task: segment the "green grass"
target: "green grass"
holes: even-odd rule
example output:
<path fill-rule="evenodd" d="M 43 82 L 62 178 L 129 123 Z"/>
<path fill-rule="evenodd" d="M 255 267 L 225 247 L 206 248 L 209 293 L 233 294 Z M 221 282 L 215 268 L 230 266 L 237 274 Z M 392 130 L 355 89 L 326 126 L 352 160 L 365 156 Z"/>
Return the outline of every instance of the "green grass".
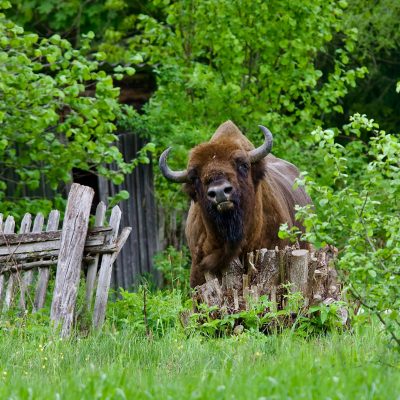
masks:
<path fill-rule="evenodd" d="M 171 328 L 163 338 L 147 339 L 130 328 L 117 332 L 108 331 L 85 338 L 62 341 L 43 332 L 31 334 L 27 330 L 1 331 L 0 346 L 0 399 L 7 399 L 350 399 L 398 399 L 400 395 L 400 356 L 389 347 L 378 327 L 367 326 L 354 333 L 335 334 L 307 340 L 285 333 L 278 336 L 268 336 L 247 333 L 240 336 L 220 339 L 208 339 L 198 336 L 187 338 L 179 328 Z"/>

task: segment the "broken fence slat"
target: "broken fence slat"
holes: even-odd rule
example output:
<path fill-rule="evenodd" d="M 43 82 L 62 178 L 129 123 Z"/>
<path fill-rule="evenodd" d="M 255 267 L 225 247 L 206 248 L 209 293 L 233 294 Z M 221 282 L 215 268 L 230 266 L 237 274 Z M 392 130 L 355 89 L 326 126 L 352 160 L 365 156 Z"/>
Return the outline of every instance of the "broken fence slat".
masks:
<path fill-rule="evenodd" d="M 2 234 L 14 233 L 15 223 L 14 219 L 12 216 L 8 216 L 2 227 Z M 0 283 L 1 285 L 0 289 L 1 293 L 0 301 L 1 299 L 2 301 L 3 296 L 5 280 L 4 276 L 1 277 L 3 278 Z M 8 286 L 7 284 L 7 288 L 4 301 L 2 304 L 3 309 L 5 312 L 8 308 L 4 305 L 10 301 L 7 299 L 8 291 Z"/>
<path fill-rule="evenodd" d="M 13 217 L 12 216 L 8 216 L 4 224 L 4 234 L 13 233 L 14 233 L 15 223 L 15 221 Z"/>
<path fill-rule="evenodd" d="M 62 232 L 60 250 L 58 258 L 56 279 L 51 309 L 51 319 L 56 327 L 62 324 L 60 335 L 64 337 L 68 336 L 71 332 L 73 325 L 75 306 L 80 276 L 85 241 L 88 229 L 90 210 L 94 194 L 94 189 L 76 184 L 73 184 L 69 194 Z"/>
<path fill-rule="evenodd" d="M 129 227 L 124 227 L 120 235 L 117 239 L 115 243 L 116 248 L 115 252 L 112 253 L 111 258 L 111 264 L 113 264 L 118 256 L 120 252 L 128 238 L 133 228 Z"/>
<path fill-rule="evenodd" d="M 59 251 L 57 250 L 53 250 L 51 251 L 46 251 L 28 255 L 13 255 L 13 259 L 1 260 L 0 258 L 0 265 L 3 265 L 0 268 L 0 274 L 6 273 L 11 271 L 24 270 L 28 270 L 32 268 L 26 266 L 26 265 L 43 260 L 47 261 L 58 257 Z M 118 247 L 116 243 L 111 245 L 105 245 L 85 248 L 84 252 L 85 254 L 83 260 L 88 263 L 92 261 L 97 254 L 112 254 L 119 253 L 120 249 Z"/>
<path fill-rule="evenodd" d="M 43 240 L 38 242 L 18 243 L 14 244 L 8 243 L 5 245 L 0 246 L 0 259 L 4 259 L 4 256 L 9 256 L 9 254 L 17 255 L 26 253 L 30 254 L 34 252 L 57 250 L 60 250 L 61 231 L 56 232 L 51 232 L 49 236 L 55 238 L 52 240 Z M 104 244 L 105 238 L 107 233 L 109 233 L 109 227 L 103 231 L 99 232 L 89 235 L 85 242 L 85 247 L 89 248 L 98 246 Z M 46 236 L 45 233 L 41 233 L 40 236 Z"/>
<path fill-rule="evenodd" d="M 59 253 L 59 250 L 48 250 L 31 253 L 17 254 L 13 254 L 10 256 L 0 256 L 0 265 L 3 265 L 4 267 L 0 269 L 0 275 L 3 271 L 3 268 L 15 264 L 15 262 L 21 263 L 30 262 L 34 260 L 40 260 L 40 259 L 57 257 Z M 93 259 L 96 254 L 100 254 L 113 253 L 118 251 L 116 244 L 112 244 L 110 245 L 105 245 L 85 246 L 84 251 L 87 256 L 84 258 L 88 260 Z"/>
<path fill-rule="evenodd" d="M 102 325 L 104 321 L 106 307 L 112 272 L 112 254 L 105 254 L 102 259 L 98 280 L 93 318 L 93 325 L 95 329 L 99 329 Z M 122 213 L 119 207 L 115 206 L 112 211 L 109 224 L 114 230 L 107 240 L 107 244 L 113 243 L 117 237 Z"/>
<path fill-rule="evenodd" d="M 90 311 L 92 305 L 92 301 L 96 278 L 99 259 L 99 254 L 96 254 L 93 260 L 89 263 L 87 271 L 86 283 L 85 304 L 86 311 Z M 106 205 L 101 201 L 96 208 L 95 223 L 95 227 L 103 226 L 106 210 Z"/>
<path fill-rule="evenodd" d="M 5 278 L 4 275 L 0 275 L 0 311 L 2 306 L 2 302 L 4 291 L 4 282 Z M 3 235 L 3 215 L 4 214 L 0 213 L 0 239 Z"/>
<path fill-rule="evenodd" d="M 17 278 L 20 290 L 19 305 L 21 311 L 25 311 L 26 307 L 25 295 L 26 293 L 24 281 L 24 275 L 26 274 L 22 275 L 18 269 L 15 273 L 11 273 L 10 276 L 10 280 L 12 276 L 13 277 Z M 31 215 L 27 213 L 28 214 L 25 214 L 22 220 L 20 229 L 19 233 L 22 234 L 30 232 L 31 227 L 32 219 Z M 11 260 L 14 262 L 15 264 L 15 260 Z"/>
<path fill-rule="evenodd" d="M 7 245 L 19 245 L 33 243 L 43 242 L 50 241 L 59 240 L 61 236 L 61 232 L 58 228 L 53 231 L 24 233 L 25 234 L 16 234 L 16 233 L 0 235 L 0 247 Z M 103 237 L 111 232 L 112 228 L 103 226 L 101 227 L 94 227 L 89 229 L 87 237 L 89 241 L 101 237 Z"/>
<path fill-rule="evenodd" d="M 29 287 L 32 283 L 33 275 L 33 271 L 32 269 L 24 272 L 20 284 L 20 288 L 21 292 L 20 297 L 20 303 L 21 309 L 25 310 L 25 305 L 27 290 L 29 290 Z M 34 221 L 33 225 L 32 232 L 36 233 L 41 232 L 44 224 L 44 217 L 42 213 L 38 213 L 35 218 Z"/>
<path fill-rule="evenodd" d="M 0 311 L 2 306 L 3 301 L 4 289 L 5 277 L 4 275 L 0 275 Z M 0 238 L 3 237 L 4 234 L 3 229 L 3 215 L 4 214 L 0 213 Z"/>
<path fill-rule="evenodd" d="M 29 262 L 22 264 L 9 265 L 2 269 L 2 274 L 20 272 L 22 271 L 24 272 L 31 271 L 32 269 L 39 268 L 39 270 L 42 266 L 47 268 L 53 265 L 57 265 L 57 260 L 58 259 L 54 258 L 53 259 L 45 260 L 41 260 L 37 261 Z"/>
<path fill-rule="evenodd" d="M 18 272 L 9 274 L 3 308 L 3 311 L 7 311 L 11 306 L 14 298 L 15 292 L 15 285 L 17 281 L 21 282 L 20 276 Z M 30 214 L 26 213 L 23 218 L 21 224 L 19 232 L 24 233 L 28 232 L 30 229 L 32 219 Z M 25 302 L 23 296 L 20 302 L 21 309 L 25 309 Z M 15 226 L 15 222 L 13 219 L 10 223 L 10 227 L 12 224 L 12 231 L 14 231 Z M 6 230 L 7 228 L 7 222 L 10 217 L 8 217 L 6 221 Z"/>
<path fill-rule="evenodd" d="M 34 305 L 33 309 L 36 311 L 44 307 L 45 300 L 50 272 L 50 268 L 45 266 L 39 267 L 38 278 L 35 294 Z M 60 216 L 60 212 L 57 210 L 52 210 L 49 215 L 47 224 L 46 229 L 47 232 L 56 231 L 58 228 Z M 50 264 L 56 264 L 56 261 L 54 261 Z"/>
<path fill-rule="evenodd" d="M 25 293 L 23 287 L 23 282 L 22 275 L 17 271 L 14 273 L 10 273 L 9 277 L 6 294 L 4 306 L 6 310 L 10 308 L 13 302 L 16 295 L 16 284 L 18 284 L 20 291 L 20 298 L 19 303 L 20 309 L 24 311 L 26 306 L 25 301 Z M 32 217 L 30 213 L 26 213 L 23 218 L 20 225 L 19 234 L 23 234 L 30 231 L 32 222 Z"/>

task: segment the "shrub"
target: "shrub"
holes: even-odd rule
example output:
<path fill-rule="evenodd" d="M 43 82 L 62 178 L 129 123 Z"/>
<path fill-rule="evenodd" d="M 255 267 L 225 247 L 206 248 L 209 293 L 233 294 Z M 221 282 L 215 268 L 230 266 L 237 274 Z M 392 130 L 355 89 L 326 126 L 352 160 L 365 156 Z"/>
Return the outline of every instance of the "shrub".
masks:
<path fill-rule="evenodd" d="M 134 111 L 118 103 L 119 89 L 115 87 L 112 80 L 121 78 L 124 71 L 132 74 L 133 70 L 117 66 L 114 74 L 108 74 L 100 68 L 105 56 L 100 51 L 89 56 L 89 44 L 95 34 L 91 32 L 83 36 L 80 49 L 74 49 L 70 43 L 56 34 L 47 39 L 27 32 L 0 13 L 0 89 L 2 96 L 0 107 L 0 200 L 3 212 L 9 212 L 18 215 L 23 211 L 46 211 L 52 206 L 50 201 L 35 198 L 43 196 L 42 187 L 56 191 L 72 180 L 72 168 L 95 173 L 111 180 L 116 184 L 122 183 L 125 174 L 131 172 L 138 161 L 149 162 L 144 151 L 139 159 L 126 162 L 115 144 L 117 123 L 133 117 Z M 0 1 L 0 10 L 9 7 L 8 1 Z M 31 195 L 29 203 L 30 210 L 25 210 L 27 193 Z M 116 167 L 111 169 L 106 166 L 112 163 Z M 12 197 L 7 200 L 6 193 Z"/>
<path fill-rule="evenodd" d="M 304 176 L 303 182 L 315 203 L 315 209 L 298 209 L 297 217 L 303 219 L 308 232 L 302 237 L 318 246 L 328 243 L 339 248 L 338 266 L 343 273 L 350 292 L 364 309 L 375 314 L 384 325 L 400 349 L 400 227 L 400 164 L 399 160 L 400 144 L 398 137 L 380 130 L 378 124 L 362 115 L 356 114 L 342 131 L 317 129 L 313 133 L 315 157 L 324 161 L 324 168 L 321 168 L 319 176 L 312 178 L 308 175 Z M 341 134 L 350 141 L 345 145 L 339 144 L 337 139 Z M 365 130 L 370 136 L 370 140 L 367 144 L 361 138 Z"/>

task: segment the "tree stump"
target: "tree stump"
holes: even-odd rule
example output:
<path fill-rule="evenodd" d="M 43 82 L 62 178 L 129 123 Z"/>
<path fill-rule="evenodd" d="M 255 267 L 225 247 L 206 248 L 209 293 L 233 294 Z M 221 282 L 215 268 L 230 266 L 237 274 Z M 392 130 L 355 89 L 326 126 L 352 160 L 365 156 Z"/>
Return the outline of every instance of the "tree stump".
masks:
<path fill-rule="evenodd" d="M 278 310 L 284 309 L 286 296 L 291 293 L 300 292 L 304 299 L 304 308 L 324 303 L 328 305 L 335 301 L 341 300 L 341 285 L 338 279 L 338 275 L 334 265 L 334 260 L 338 250 L 330 245 L 316 251 L 311 251 L 289 246 L 285 248 L 272 250 L 261 249 L 247 255 L 245 260 L 234 259 L 219 277 L 206 273 L 206 283 L 195 288 L 193 297 L 195 304 L 204 303 L 211 307 L 216 305 L 222 314 L 232 314 L 248 309 L 251 302 L 257 301 L 260 296 L 266 296 L 271 302 L 271 308 Z M 344 326 L 347 321 L 347 313 L 346 309 L 340 309 L 340 317 Z"/>

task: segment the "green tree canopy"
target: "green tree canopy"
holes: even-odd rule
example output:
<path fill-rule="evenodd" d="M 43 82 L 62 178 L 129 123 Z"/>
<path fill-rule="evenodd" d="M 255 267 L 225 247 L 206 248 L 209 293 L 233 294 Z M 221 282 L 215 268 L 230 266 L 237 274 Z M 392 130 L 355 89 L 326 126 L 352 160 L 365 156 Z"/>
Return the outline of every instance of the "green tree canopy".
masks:
<path fill-rule="evenodd" d="M 110 179 L 115 183 L 121 183 L 124 173 L 130 172 L 138 160 L 125 162 L 115 143 L 117 139 L 115 134 L 117 120 L 124 121 L 131 112 L 129 108 L 121 106 L 118 102 L 119 89 L 113 86 L 113 78 L 100 69 L 100 61 L 104 58 L 102 53 L 95 53 L 88 57 L 89 41 L 93 36 L 92 32 L 83 37 L 82 46 L 79 50 L 74 49 L 70 43 L 56 34 L 47 39 L 42 39 L 36 34 L 24 32 L 22 28 L 6 18 L 4 14 L 0 14 L 0 120 L 1 124 L 0 139 L 0 199 L 3 213 L 8 207 L 15 213 L 18 209 L 18 201 L 24 193 L 25 188 L 35 191 L 43 181 L 54 189 L 59 188 L 62 183 L 70 182 L 73 168 L 90 171 Z M 7 204 L 5 196 L 10 176 L 15 176 L 12 196 Z M 106 167 L 113 162 L 118 168 L 114 171 Z M 5 9 L 9 4 L 3 1 L 0 6 Z M 119 68 L 119 72 L 125 69 Z"/>
<path fill-rule="evenodd" d="M 375 2 L 367 2 L 363 0 L 355 0 L 350 2 L 345 18 L 346 26 L 356 27 L 358 32 L 357 45 L 352 53 L 352 63 L 366 65 L 369 72 L 364 80 L 360 81 L 354 89 L 344 98 L 343 105 L 345 113 L 342 117 L 335 115 L 332 121 L 335 125 L 344 124 L 353 113 L 364 113 L 378 121 L 383 129 L 398 132 L 400 127 L 400 97 L 396 91 L 396 82 L 400 80 L 400 2 L 391 0 L 382 0 Z"/>
<path fill-rule="evenodd" d="M 217 126 L 226 119 L 233 119 L 256 144 L 262 140 L 257 125 L 262 124 L 269 127 L 274 135 L 274 153 L 288 158 L 301 166 L 311 165 L 312 152 L 308 151 L 311 144 L 309 132 L 322 123 L 330 113 L 343 111 L 339 102 L 365 73 L 366 68 L 349 68 L 350 55 L 356 44 L 356 30 L 345 28 L 344 17 L 347 3 L 343 1 L 294 1 L 201 0 L 182 0 L 165 4 L 161 20 L 148 15 L 139 15 L 137 27 L 141 34 L 133 37 L 130 46 L 133 52 L 141 53 L 145 62 L 153 66 L 158 79 L 158 89 L 146 107 L 139 129 L 144 125 L 161 150 L 172 144 L 177 151 L 171 152 L 171 159 L 177 160 L 176 167 L 181 167 L 186 163 L 187 150 L 196 144 L 208 139 Z M 331 49 L 338 37 L 340 41 L 336 49 Z M 164 196 L 163 203 L 167 204 L 171 196 Z M 160 189 L 165 184 L 158 181 Z"/>

